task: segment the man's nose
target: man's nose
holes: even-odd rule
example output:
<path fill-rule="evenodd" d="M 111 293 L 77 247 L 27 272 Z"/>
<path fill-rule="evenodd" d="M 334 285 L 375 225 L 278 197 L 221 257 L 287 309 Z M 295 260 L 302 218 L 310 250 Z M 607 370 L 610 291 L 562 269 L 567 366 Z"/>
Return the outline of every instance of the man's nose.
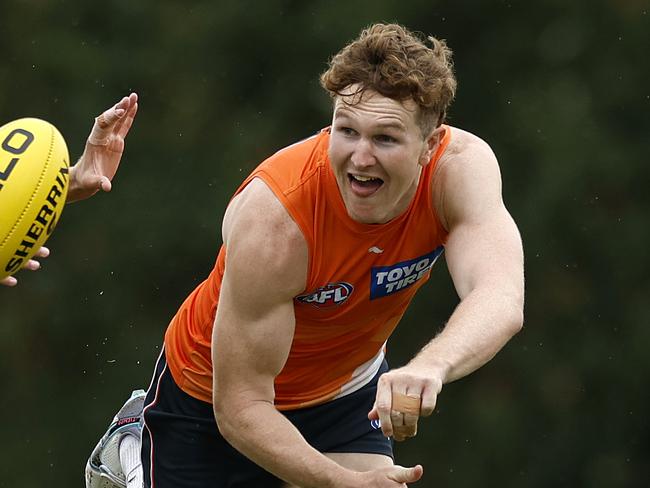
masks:
<path fill-rule="evenodd" d="M 351 160 L 354 166 L 359 168 L 363 168 L 371 166 L 375 164 L 376 160 L 373 152 L 371 143 L 364 139 L 360 139 L 355 146 L 354 150 L 351 157 Z"/>

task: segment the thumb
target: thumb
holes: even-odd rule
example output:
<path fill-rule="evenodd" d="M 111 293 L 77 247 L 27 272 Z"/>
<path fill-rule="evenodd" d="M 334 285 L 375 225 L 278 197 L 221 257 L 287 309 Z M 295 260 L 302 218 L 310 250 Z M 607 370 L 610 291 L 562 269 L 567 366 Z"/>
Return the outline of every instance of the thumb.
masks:
<path fill-rule="evenodd" d="M 105 192 L 110 192 L 112 188 L 112 185 L 110 179 L 105 176 L 101 176 L 100 179 L 99 183 L 99 187 Z"/>
<path fill-rule="evenodd" d="M 80 179 L 79 184 L 79 188 L 86 192 L 90 192 L 94 193 L 100 190 L 106 192 L 110 191 L 112 186 L 110 181 L 107 177 L 103 175 L 93 174 L 86 174 Z"/>
<path fill-rule="evenodd" d="M 376 405 L 373 405 L 373 407 L 369 413 L 368 414 L 368 419 L 371 420 L 379 420 L 379 416 L 378 411 Z"/>
<path fill-rule="evenodd" d="M 423 469 L 421 465 L 416 465 L 415 467 L 407 468 L 399 466 L 395 466 L 393 472 L 389 476 L 392 480 L 397 482 L 404 483 L 410 483 L 418 481 L 422 477 Z"/>

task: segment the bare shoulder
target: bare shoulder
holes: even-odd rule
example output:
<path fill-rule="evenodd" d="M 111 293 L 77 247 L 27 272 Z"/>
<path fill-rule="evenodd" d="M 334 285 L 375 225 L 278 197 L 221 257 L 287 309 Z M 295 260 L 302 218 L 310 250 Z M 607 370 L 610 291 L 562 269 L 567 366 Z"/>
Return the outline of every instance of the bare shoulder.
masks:
<path fill-rule="evenodd" d="M 451 139 L 448 147 L 442 156 L 438 165 L 438 172 L 452 171 L 457 172 L 467 171 L 478 166 L 490 166 L 498 170 L 498 165 L 496 157 L 489 144 L 477 135 L 456 127 L 451 127 L 452 132 Z"/>
<path fill-rule="evenodd" d="M 503 205 L 501 197 L 501 175 L 497 159 L 489 144 L 479 137 L 467 131 L 453 127 L 451 141 L 438 163 L 432 183 L 433 200 L 436 212 L 440 217 L 444 226 L 448 230 L 458 216 L 475 214 L 478 218 L 480 213 Z"/>
<path fill-rule="evenodd" d="M 227 267 L 235 266 L 239 269 L 251 267 L 263 272 L 267 279 L 279 279 L 288 286 L 286 291 L 298 293 L 304 288 L 308 261 L 308 250 L 306 241 L 299 227 L 279 200 L 267 185 L 262 180 L 255 178 L 230 203 L 225 214 L 222 229 L 224 243 L 226 247 L 226 259 Z"/>

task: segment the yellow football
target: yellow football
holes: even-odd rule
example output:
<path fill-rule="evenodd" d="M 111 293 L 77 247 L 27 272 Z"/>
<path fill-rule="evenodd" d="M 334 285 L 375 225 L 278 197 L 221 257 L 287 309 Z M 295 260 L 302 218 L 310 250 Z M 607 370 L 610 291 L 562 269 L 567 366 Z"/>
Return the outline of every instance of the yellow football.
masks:
<path fill-rule="evenodd" d="M 61 134 L 51 123 L 35 118 L 23 118 L 3 125 L 0 129 L 0 279 L 16 273 L 46 241 L 53 231 L 59 219 L 66 201 L 69 181 L 68 175 L 69 157 L 66 144 Z"/>

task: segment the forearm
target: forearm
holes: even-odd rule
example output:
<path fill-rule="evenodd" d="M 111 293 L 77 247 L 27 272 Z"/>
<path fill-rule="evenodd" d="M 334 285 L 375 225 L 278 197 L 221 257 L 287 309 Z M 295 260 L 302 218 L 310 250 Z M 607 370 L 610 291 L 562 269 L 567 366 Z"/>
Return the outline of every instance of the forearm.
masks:
<path fill-rule="evenodd" d="M 475 289 L 464 298 L 456 308 L 442 332 L 427 344 L 413 359 L 408 365 L 427 368 L 444 383 L 449 383 L 469 374 L 488 362 L 521 328 L 523 321 L 523 307 L 519 299 L 504 295 L 499 296 L 489 289 Z"/>
<path fill-rule="evenodd" d="M 248 403 L 244 408 L 234 404 L 219 410 L 216 415 L 220 432 L 231 445 L 254 462 L 281 479 L 303 488 L 356 486 L 350 479 L 353 473 L 334 462 L 310 446 L 289 420 L 276 410 L 272 404 L 260 401 Z"/>

